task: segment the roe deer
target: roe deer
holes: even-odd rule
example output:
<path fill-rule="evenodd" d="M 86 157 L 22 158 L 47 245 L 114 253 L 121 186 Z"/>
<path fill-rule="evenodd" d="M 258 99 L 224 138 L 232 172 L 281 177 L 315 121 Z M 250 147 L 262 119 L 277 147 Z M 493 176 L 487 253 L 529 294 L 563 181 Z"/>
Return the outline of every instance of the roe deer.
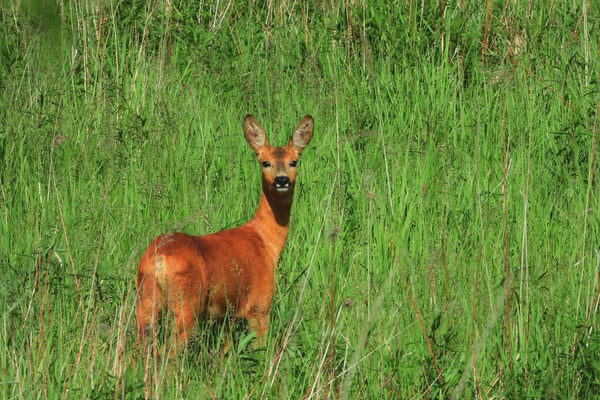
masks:
<path fill-rule="evenodd" d="M 287 147 L 270 147 L 265 132 L 253 116 L 247 115 L 244 121 L 244 131 L 246 140 L 257 156 L 262 168 L 262 195 L 256 215 L 243 226 L 203 236 L 193 236 L 182 233 L 169 233 L 161 235 L 150 244 L 143 255 L 139 266 L 137 284 L 137 327 L 140 341 L 153 332 L 164 311 L 168 311 L 174 316 L 177 327 L 178 340 L 175 347 L 185 346 L 197 322 L 211 316 L 221 319 L 227 314 L 234 317 L 247 319 L 250 329 L 256 333 L 256 344 L 263 347 L 269 326 L 269 315 L 272 299 L 275 291 L 278 260 L 287 238 L 298 160 L 312 138 L 314 123 L 312 117 L 306 115 L 295 129 Z M 222 351 L 227 351 L 228 339 Z"/>

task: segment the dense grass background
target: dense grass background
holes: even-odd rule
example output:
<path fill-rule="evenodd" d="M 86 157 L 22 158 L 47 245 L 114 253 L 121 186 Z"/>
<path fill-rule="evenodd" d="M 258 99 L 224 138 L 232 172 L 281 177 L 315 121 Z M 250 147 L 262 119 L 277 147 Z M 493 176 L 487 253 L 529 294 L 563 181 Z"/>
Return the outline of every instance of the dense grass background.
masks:
<path fill-rule="evenodd" d="M 600 3 L 592 1 L 291 1 L 249 2 L 244 1 L 0 1 L 0 310 L 0 397 L 5 398 L 292 398 L 591 398 L 600 391 L 600 336 L 598 329 L 600 243 L 598 134 L 600 50 Z M 315 116 L 315 138 L 302 158 L 288 244 L 281 258 L 267 349 L 251 351 L 244 326 L 236 332 L 236 350 L 219 361 L 219 330 L 203 327 L 185 355 L 169 363 L 140 353 L 135 347 L 135 275 L 141 253 L 156 234 L 176 230 L 201 234 L 242 224 L 254 214 L 260 194 L 259 169 L 243 138 L 242 121 L 247 112 L 255 115 L 276 143 L 285 143 L 302 115 Z"/>

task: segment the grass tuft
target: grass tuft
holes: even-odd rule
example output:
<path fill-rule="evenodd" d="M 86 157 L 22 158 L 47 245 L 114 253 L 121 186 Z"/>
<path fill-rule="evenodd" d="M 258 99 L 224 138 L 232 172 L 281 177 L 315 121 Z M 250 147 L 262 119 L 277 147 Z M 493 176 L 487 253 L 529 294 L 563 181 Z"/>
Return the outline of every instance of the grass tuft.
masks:
<path fill-rule="evenodd" d="M 593 398 L 600 389 L 598 306 L 600 299 L 600 207 L 598 147 L 598 80 L 600 5 L 596 2 L 475 2 L 339 1 L 219 2 L 155 1 L 8 1 L 0 2 L 0 262 L 5 269 L 0 285 L 0 397 L 5 398 L 489 398 Z M 315 139 L 302 159 L 289 239 L 281 259 L 267 347 L 257 352 L 248 348 L 253 338 L 242 323 L 233 332 L 234 349 L 221 360 L 218 354 L 223 332 L 217 324 L 203 323 L 186 353 L 169 362 L 151 352 L 143 354 L 135 345 L 135 276 L 141 252 L 158 233 L 175 230 L 203 234 L 245 223 L 255 213 L 261 189 L 256 165 L 242 138 L 242 119 L 254 113 L 278 144 L 287 139 L 297 120 L 308 113 L 316 119 Z"/>

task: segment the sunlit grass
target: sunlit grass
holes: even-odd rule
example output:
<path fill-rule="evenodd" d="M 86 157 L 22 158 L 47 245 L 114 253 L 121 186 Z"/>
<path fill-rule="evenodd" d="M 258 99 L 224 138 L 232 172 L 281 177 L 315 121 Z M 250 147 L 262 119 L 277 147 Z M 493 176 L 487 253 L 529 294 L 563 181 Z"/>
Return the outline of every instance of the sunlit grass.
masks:
<path fill-rule="evenodd" d="M 391 2 L 284 2 L 262 7 L 230 2 L 192 4 L 132 1 L 110 4 L 59 1 L 56 7 L 7 1 L 1 5 L 0 80 L 0 263 L 5 269 L 0 285 L 0 389 L 2 398 L 421 398 L 591 398 L 599 389 L 597 316 L 600 231 L 597 144 L 599 36 L 592 28 L 599 24 L 600 10 L 594 2 L 535 4 L 513 2 L 466 4 Z M 203 324 L 186 353 L 170 361 L 141 354 L 135 345 L 135 281 L 140 254 L 157 234 L 174 230 L 202 234 L 242 224 L 254 215 L 260 194 L 259 168 L 243 139 L 242 120 L 248 112 L 257 116 L 273 143 L 284 143 L 300 117 L 310 113 L 315 119 L 315 136 L 301 162 L 289 239 L 281 259 L 267 348 L 253 352 L 245 326 L 234 331 L 234 351 L 221 360 L 218 355 L 222 331 L 216 325 Z"/>

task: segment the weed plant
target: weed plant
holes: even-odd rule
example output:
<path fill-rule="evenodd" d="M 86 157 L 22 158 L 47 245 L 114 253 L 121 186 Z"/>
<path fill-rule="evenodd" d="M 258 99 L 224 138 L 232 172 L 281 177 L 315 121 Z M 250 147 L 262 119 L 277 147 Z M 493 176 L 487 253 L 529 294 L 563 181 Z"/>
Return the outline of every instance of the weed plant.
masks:
<path fill-rule="evenodd" d="M 600 2 L 585 0 L 559 2 L 497 0 L 469 1 L 182 1 L 5 0 L 0 2 L 0 306 L 0 398 L 218 398 L 227 399 L 592 398 L 600 392 L 598 309 L 600 298 L 600 208 L 598 142 L 600 47 Z M 203 323 L 186 353 L 168 361 L 135 348 L 135 281 L 140 254 L 155 236 L 168 230 L 203 234 L 245 223 L 255 213 L 260 195 L 259 167 L 243 139 L 242 120 L 247 113 L 255 114 L 274 142 L 283 143 L 301 116 L 311 113 L 316 122 L 314 141 L 302 157 L 288 243 L 281 258 L 267 347 L 254 352 L 248 345 L 252 338 L 242 323 L 234 333 L 234 350 L 219 359 L 222 331 L 217 324 Z"/>

